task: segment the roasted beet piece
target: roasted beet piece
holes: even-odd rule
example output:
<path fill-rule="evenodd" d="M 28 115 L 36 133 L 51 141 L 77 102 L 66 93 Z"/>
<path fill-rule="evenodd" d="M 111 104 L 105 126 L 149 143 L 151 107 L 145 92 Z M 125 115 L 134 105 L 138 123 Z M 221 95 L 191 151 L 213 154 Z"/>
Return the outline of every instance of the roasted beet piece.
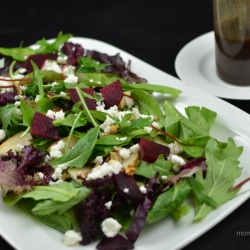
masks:
<path fill-rule="evenodd" d="M 159 155 L 163 154 L 166 159 L 169 155 L 170 151 L 169 147 L 157 143 L 153 141 L 148 140 L 144 138 L 141 138 L 139 144 L 139 150 L 142 161 L 143 160 L 150 163 L 155 162 Z"/>
<path fill-rule="evenodd" d="M 129 250 L 134 249 L 133 243 L 126 239 L 122 236 L 118 234 L 118 235 L 115 236 L 111 238 L 106 238 L 102 239 L 96 247 L 96 249 L 101 250 Z"/>
<path fill-rule="evenodd" d="M 81 244 L 86 245 L 95 240 L 96 240 L 102 236 L 103 234 L 101 230 L 100 221 L 104 220 L 105 218 L 110 217 L 110 211 L 106 208 L 105 203 L 111 200 L 111 196 L 107 193 L 102 191 L 93 189 L 87 198 L 87 199 L 78 204 L 75 209 L 76 218 L 79 224 L 80 232 L 81 232 L 82 240 Z"/>
<path fill-rule="evenodd" d="M 79 101 L 80 101 L 80 99 L 75 89 L 73 88 L 68 90 L 69 92 L 69 94 L 73 102 L 75 103 Z M 86 97 L 85 100 L 87 106 L 89 110 L 96 110 L 96 104 L 95 100 L 91 99 Z M 82 88 L 81 90 L 86 93 L 92 96 L 94 96 L 94 88 Z"/>
<path fill-rule="evenodd" d="M 43 114 L 36 112 L 34 116 L 31 128 L 31 134 L 36 136 L 40 136 L 45 138 L 58 140 L 59 138 L 59 134 L 58 130 L 53 124 L 53 119 L 50 118 Z"/>
<path fill-rule="evenodd" d="M 21 66 L 19 67 L 24 68 L 28 71 L 26 72 L 29 73 L 33 71 L 33 66 L 32 68 L 31 61 L 32 61 L 36 64 L 39 69 L 41 69 L 45 62 L 45 61 L 51 57 L 51 54 L 35 54 L 37 55 L 32 55 L 27 58 L 21 65 Z"/>
<path fill-rule="evenodd" d="M 122 98 L 123 94 L 121 82 L 118 80 L 109 85 L 105 86 L 100 89 L 100 93 L 101 93 L 104 99 L 105 107 L 108 108 L 112 107 L 112 106 L 116 105 L 118 106 Z"/>
<path fill-rule="evenodd" d="M 144 197 L 144 196 L 139 189 L 139 188 L 133 176 L 129 176 L 124 173 L 125 172 L 121 172 L 118 174 L 114 174 L 113 177 L 116 189 L 121 195 L 130 200 L 134 201 L 138 203 L 142 201 Z"/>

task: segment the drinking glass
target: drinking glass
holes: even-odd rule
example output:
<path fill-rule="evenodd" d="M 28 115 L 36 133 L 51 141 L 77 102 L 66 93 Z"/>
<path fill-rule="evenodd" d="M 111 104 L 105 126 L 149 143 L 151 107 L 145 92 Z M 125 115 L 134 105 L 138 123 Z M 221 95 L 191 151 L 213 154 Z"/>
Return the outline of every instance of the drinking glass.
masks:
<path fill-rule="evenodd" d="M 237 85 L 250 85 L 250 0 L 213 0 L 213 14 L 214 20 L 215 42 L 215 47 L 216 65 L 217 75 L 223 80 L 229 83 Z"/>

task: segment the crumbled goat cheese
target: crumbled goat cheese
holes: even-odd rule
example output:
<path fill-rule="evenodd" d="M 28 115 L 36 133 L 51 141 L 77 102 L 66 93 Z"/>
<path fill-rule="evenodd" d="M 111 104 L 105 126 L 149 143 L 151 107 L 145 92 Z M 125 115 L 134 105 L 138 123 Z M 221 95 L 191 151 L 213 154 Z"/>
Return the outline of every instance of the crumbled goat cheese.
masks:
<path fill-rule="evenodd" d="M 66 60 L 67 62 L 68 56 L 66 55 L 59 55 L 57 58 L 57 62 L 60 63 L 64 63 Z"/>
<path fill-rule="evenodd" d="M 183 150 L 179 143 L 175 141 L 175 142 L 168 145 L 169 149 L 170 147 L 170 152 L 173 154 L 181 154 L 179 153 L 183 152 Z"/>
<path fill-rule="evenodd" d="M 75 71 L 75 66 L 69 65 L 63 68 L 63 74 L 66 76 L 74 75 Z"/>
<path fill-rule="evenodd" d="M 51 83 L 51 86 L 54 87 L 58 85 L 58 82 L 55 81 Z"/>
<path fill-rule="evenodd" d="M 27 86 L 23 85 L 19 85 L 20 89 L 23 91 L 25 91 L 27 88 Z"/>
<path fill-rule="evenodd" d="M 110 210 L 110 209 L 112 205 L 112 201 L 109 201 L 104 204 L 107 209 Z"/>
<path fill-rule="evenodd" d="M 96 110 L 101 112 L 105 112 L 105 106 L 104 102 L 97 101 L 96 104 Z"/>
<path fill-rule="evenodd" d="M 103 161 L 103 157 L 102 156 L 98 156 L 94 159 L 94 163 L 99 164 L 101 164 Z"/>
<path fill-rule="evenodd" d="M 161 176 L 162 181 L 163 180 L 167 180 L 168 176 L 162 175 L 164 176 Z"/>
<path fill-rule="evenodd" d="M 121 225 L 118 221 L 112 218 L 107 218 L 102 222 L 101 227 L 103 232 L 105 236 L 110 238 L 115 236 L 120 230 L 122 226 Z"/>
<path fill-rule="evenodd" d="M 16 147 L 18 151 L 22 151 L 22 150 L 24 147 L 24 145 L 18 144 L 17 143 Z"/>
<path fill-rule="evenodd" d="M 153 121 L 152 126 L 153 126 L 157 128 L 161 127 L 159 125 L 159 123 L 155 122 L 154 122 Z"/>
<path fill-rule="evenodd" d="M 13 104 L 17 107 L 20 107 L 20 101 L 17 101 Z"/>
<path fill-rule="evenodd" d="M 48 70 L 54 71 L 55 72 L 59 74 L 63 73 L 62 72 L 60 65 L 55 61 L 51 60 L 46 60 L 41 70 L 43 71 Z"/>
<path fill-rule="evenodd" d="M 23 74 L 27 72 L 27 69 L 25 68 L 19 68 L 18 70 L 20 74 Z"/>
<path fill-rule="evenodd" d="M 82 241 L 82 237 L 81 237 L 80 233 L 76 232 L 73 230 L 69 230 L 64 233 L 64 244 L 67 246 L 74 246 L 78 244 Z"/>
<path fill-rule="evenodd" d="M 116 122 L 108 116 L 107 116 L 105 121 L 100 125 L 100 127 L 105 133 L 109 133 L 111 129 L 111 126 Z"/>
<path fill-rule="evenodd" d="M 61 165 L 57 165 L 55 168 L 55 170 L 53 174 L 52 173 L 52 177 L 54 180 L 58 180 L 55 182 L 51 181 L 50 180 L 49 185 L 53 185 L 58 183 L 61 182 L 62 182 L 62 178 L 63 170 L 67 168 L 67 165 L 65 164 L 59 164 Z"/>
<path fill-rule="evenodd" d="M 50 157 L 53 158 L 58 158 L 62 156 L 63 155 L 62 151 L 65 147 L 65 143 L 66 144 L 64 141 L 60 140 L 61 141 L 58 141 L 55 145 L 51 146 L 50 150 L 49 154 L 50 152 Z"/>
<path fill-rule="evenodd" d="M 37 102 L 41 99 L 40 95 L 36 95 L 35 100 L 35 102 Z"/>
<path fill-rule="evenodd" d="M 154 120 L 154 116 L 152 115 L 148 116 L 150 115 L 141 114 L 139 111 L 138 107 L 134 107 L 133 109 L 132 107 L 132 113 L 135 119 L 142 118 L 150 118 L 152 122 Z"/>
<path fill-rule="evenodd" d="M 145 186 L 140 186 L 139 188 L 141 192 L 141 193 L 146 194 L 147 192 L 147 190 Z"/>
<path fill-rule="evenodd" d="M 41 180 L 44 178 L 44 173 L 40 172 L 38 172 L 38 175 Z"/>
<path fill-rule="evenodd" d="M 66 92 L 61 91 L 60 94 L 60 96 L 66 96 Z"/>
<path fill-rule="evenodd" d="M 129 188 L 124 188 L 123 191 L 124 193 L 128 193 L 129 192 Z"/>
<path fill-rule="evenodd" d="M 128 159 L 129 158 L 131 153 L 129 149 L 123 148 L 120 150 L 119 149 L 119 153 L 122 159 Z"/>
<path fill-rule="evenodd" d="M 0 141 L 2 141 L 6 138 L 6 134 L 5 130 L 1 129 L 0 130 Z"/>
<path fill-rule="evenodd" d="M 65 82 L 74 84 L 78 82 L 78 77 L 72 74 L 68 75 L 70 76 L 66 76 L 68 77 L 64 79 Z"/>
<path fill-rule="evenodd" d="M 51 110 L 48 110 L 46 114 L 46 116 L 50 117 L 51 119 L 60 120 L 65 118 L 65 112 L 64 114 L 63 110 L 60 110 L 55 112 Z"/>
<path fill-rule="evenodd" d="M 185 164 L 186 163 L 185 160 L 181 157 L 177 155 L 171 154 L 168 156 L 168 160 L 169 160 L 174 163 L 181 166 Z"/>
<path fill-rule="evenodd" d="M 152 127 L 144 127 L 144 129 L 147 133 L 151 133 L 152 131 Z"/>
<path fill-rule="evenodd" d="M 55 113 L 54 115 L 56 120 L 60 120 L 65 118 L 65 112 L 64 114 L 63 110 L 60 110 L 56 112 Z"/>
<path fill-rule="evenodd" d="M 86 180 L 94 180 L 99 178 L 103 178 L 105 176 L 111 176 L 114 172 L 114 174 L 118 174 L 122 168 L 123 167 L 121 163 L 119 161 L 113 160 L 108 161 L 110 162 L 105 162 L 101 165 L 94 167 L 90 173 L 87 176 Z"/>

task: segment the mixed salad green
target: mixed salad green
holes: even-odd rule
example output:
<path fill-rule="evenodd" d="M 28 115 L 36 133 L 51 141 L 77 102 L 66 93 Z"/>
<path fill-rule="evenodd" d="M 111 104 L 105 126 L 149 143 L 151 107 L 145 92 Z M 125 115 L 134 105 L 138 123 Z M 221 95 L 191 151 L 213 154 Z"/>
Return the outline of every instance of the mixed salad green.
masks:
<path fill-rule="evenodd" d="M 169 216 L 178 221 L 190 211 L 190 204 L 185 202 L 192 197 L 194 201 L 195 213 L 194 221 L 201 221 L 212 211 L 235 196 L 241 186 L 233 187 L 236 180 L 240 175 L 239 158 L 244 148 L 237 146 L 231 137 L 227 142 L 222 142 L 211 136 L 210 131 L 216 120 L 217 113 L 205 107 L 188 106 L 182 115 L 170 101 L 172 97 L 178 98 L 182 91 L 167 86 L 151 84 L 130 70 L 130 62 L 125 63 L 119 54 L 113 55 L 88 49 L 71 41 L 71 34 L 60 34 L 52 41 L 40 40 L 32 47 L 0 48 L 0 52 L 3 56 L 3 66 L 0 70 L 0 119 L 1 123 L 0 136 L 2 141 L 0 147 L 0 185 L 3 201 L 8 206 L 20 206 L 42 222 L 64 233 L 66 245 L 85 244 L 98 240 L 97 249 L 132 249 L 144 225 L 158 222 Z M 165 98 L 161 107 L 151 94 L 157 92 Z"/>

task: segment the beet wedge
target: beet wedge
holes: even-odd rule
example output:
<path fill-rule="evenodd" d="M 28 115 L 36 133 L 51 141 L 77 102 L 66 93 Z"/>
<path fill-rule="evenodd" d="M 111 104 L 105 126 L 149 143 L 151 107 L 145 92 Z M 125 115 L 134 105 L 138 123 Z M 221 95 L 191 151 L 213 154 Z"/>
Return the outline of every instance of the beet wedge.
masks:
<path fill-rule="evenodd" d="M 31 61 L 32 61 L 36 64 L 39 69 L 41 69 L 45 62 L 45 61 L 51 57 L 51 54 L 35 54 L 30 56 L 22 63 L 21 67 L 26 69 L 27 71 L 27 73 L 29 73 L 33 71 L 33 66 L 32 68 Z"/>
<path fill-rule="evenodd" d="M 148 140 L 144 138 L 141 138 L 139 144 L 139 150 L 141 159 L 145 161 L 150 163 L 155 162 L 159 155 L 163 154 L 165 159 L 169 156 L 170 150 L 170 148 L 164 145 L 157 143 L 153 141 Z"/>
<path fill-rule="evenodd" d="M 120 80 L 118 80 L 108 85 L 107 85 L 103 87 L 100 89 L 100 93 L 101 93 L 104 99 L 105 107 L 105 108 L 109 108 L 115 105 L 117 105 L 118 106 L 123 96 L 122 86 Z"/>
<path fill-rule="evenodd" d="M 114 174 L 113 177 L 114 182 L 116 189 L 121 195 L 127 199 L 134 201 L 138 203 L 142 201 L 144 198 L 144 196 L 139 189 L 139 188 L 133 176 L 129 176 L 124 173 L 125 172 L 121 172 L 118 174 Z"/>
<path fill-rule="evenodd" d="M 32 124 L 30 133 L 35 136 L 40 136 L 45 138 L 58 140 L 59 138 L 59 134 L 58 130 L 53 124 L 53 119 L 50 118 L 43 114 L 36 112 L 34 116 Z"/>

